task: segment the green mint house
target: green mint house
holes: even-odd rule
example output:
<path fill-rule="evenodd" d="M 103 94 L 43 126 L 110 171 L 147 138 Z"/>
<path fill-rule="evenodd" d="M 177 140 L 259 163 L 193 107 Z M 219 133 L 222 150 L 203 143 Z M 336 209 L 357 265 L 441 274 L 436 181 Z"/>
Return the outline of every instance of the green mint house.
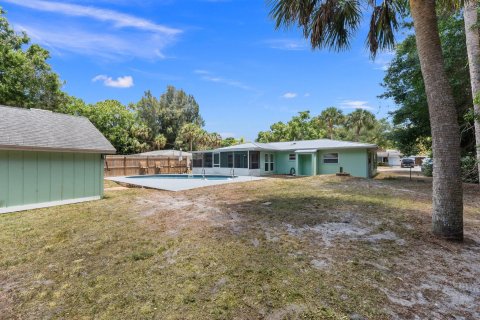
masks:
<path fill-rule="evenodd" d="M 212 174 L 250 176 L 261 176 L 275 174 L 283 175 L 290 174 L 305 176 L 332 174 L 343 171 L 357 177 L 371 178 L 376 172 L 376 145 L 371 144 L 323 139 L 313 140 L 267 143 L 248 143 L 206 151 L 194 152 L 192 161 L 194 174 Z"/>
<path fill-rule="evenodd" d="M 83 117 L 61 114 L 43 110 L 17 108 L 0 106 L 0 213 L 10 212 L 99 199 L 103 196 L 103 175 L 104 165 L 103 154 L 115 154 L 115 149 L 109 142 L 93 125 L 89 120 Z"/>

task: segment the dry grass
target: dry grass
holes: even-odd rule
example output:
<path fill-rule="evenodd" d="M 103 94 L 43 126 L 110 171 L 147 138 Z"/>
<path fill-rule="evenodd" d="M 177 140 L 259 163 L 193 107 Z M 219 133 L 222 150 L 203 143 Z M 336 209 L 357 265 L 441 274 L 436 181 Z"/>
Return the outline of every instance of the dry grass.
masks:
<path fill-rule="evenodd" d="M 104 187 L 105 189 L 117 187 L 120 185 L 114 181 L 108 180 L 104 180 Z"/>
<path fill-rule="evenodd" d="M 4 215 L 0 216 L 0 318 L 35 319 L 39 318 L 164 319 L 344 319 L 365 317 L 369 319 L 404 318 L 451 318 L 455 316 L 470 319 L 480 318 L 480 238 L 480 199 L 478 186 L 466 186 L 465 206 L 466 240 L 463 244 L 443 242 L 431 236 L 429 226 L 431 186 L 429 181 L 405 181 L 401 179 L 370 180 L 330 177 L 277 179 L 219 186 L 175 193 L 138 189 L 107 192 L 104 200 L 74 205 Z"/>

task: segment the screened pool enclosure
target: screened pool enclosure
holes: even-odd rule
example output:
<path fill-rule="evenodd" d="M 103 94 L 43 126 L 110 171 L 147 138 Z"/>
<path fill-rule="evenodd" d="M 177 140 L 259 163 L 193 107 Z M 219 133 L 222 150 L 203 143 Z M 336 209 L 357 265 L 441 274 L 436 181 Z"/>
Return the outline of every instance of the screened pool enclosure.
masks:
<path fill-rule="evenodd" d="M 194 168 L 222 168 L 254 170 L 258 170 L 260 167 L 260 151 L 239 151 L 217 152 L 205 151 L 207 152 L 193 153 L 192 164 Z"/>

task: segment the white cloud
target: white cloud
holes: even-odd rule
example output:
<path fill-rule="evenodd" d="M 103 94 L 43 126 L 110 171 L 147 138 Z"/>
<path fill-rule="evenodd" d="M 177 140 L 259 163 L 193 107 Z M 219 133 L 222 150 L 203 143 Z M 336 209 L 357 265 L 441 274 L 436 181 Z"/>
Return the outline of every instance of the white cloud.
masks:
<path fill-rule="evenodd" d="M 222 138 L 224 139 L 230 137 L 236 138 L 236 134 L 232 132 L 221 132 L 219 133 Z"/>
<path fill-rule="evenodd" d="M 290 92 L 287 92 L 281 96 L 284 98 L 287 99 L 292 99 L 297 97 L 297 93 Z"/>
<path fill-rule="evenodd" d="M 371 62 L 374 64 L 374 68 L 375 70 L 379 70 L 386 71 L 390 65 L 391 62 L 394 57 L 395 53 L 394 51 L 385 51 L 387 52 L 382 52 L 376 56 L 374 60 Z"/>
<path fill-rule="evenodd" d="M 66 27 L 62 27 L 58 25 L 42 26 L 44 25 L 22 25 L 16 24 L 14 29 L 25 31 L 32 39 L 35 42 L 45 46 L 55 54 L 59 55 L 63 52 L 72 52 L 78 54 L 98 57 L 110 60 L 118 60 L 132 58 L 138 58 L 154 60 L 167 58 L 162 52 L 164 48 L 173 42 L 173 39 L 158 38 L 149 34 L 140 33 L 133 34 L 115 35 L 101 32 L 80 30 L 76 28 Z"/>
<path fill-rule="evenodd" d="M 39 11 L 52 12 L 70 16 L 85 17 L 91 18 L 99 21 L 112 22 L 115 27 L 122 28 L 130 27 L 147 31 L 169 35 L 174 35 L 182 32 L 181 30 L 154 23 L 154 22 L 144 19 L 112 10 L 98 8 L 90 6 L 85 6 L 73 4 L 58 2 L 35 0 L 26 1 L 22 0 L 4 0 L 7 2 Z"/>
<path fill-rule="evenodd" d="M 114 79 L 111 77 L 104 75 L 97 75 L 91 80 L 94 82 L 98 81 L 102 81 L 105 86 L 119 88 L 129 88 L 133 86 L 134 85 L 133 80 L 134 79 L 130 76 L 116 77 L 118 78 Z"/>
<path fill-rule="evenodd" d="M 352 100 L 344 100 L 340 102 L 340 108 L 345 109 L 359 109 L 370 110 L 374 109 L 372 107 L 368 105 L 368 101 Z"/>
<path fill-rule="evenodd" d="M 165 48 L 175 43 L 182 30 L 162 25 L 143 18 L 112 10 L 82 5 L 68 3 L 37 0 L 24 1 L 18 0 L 6 0 L 7 2 L 34 10 L 48 12 L 55 14 L 54 19 L 44 19 L 30 18 L 26 20 L 21 20 L 14 24 L 15 29 L 26 31 L 33 41 L 47 47 L 53 54 L 60 55 L 66 52 L 70 52 L 83 55 L 88 55 L 109 60 L 122 60 L 136 58 L 154 60 L 167 58 L 164 52 Z M 68 17 L 62 19 L 62 15 Z"/>
<path fill-rule="evenodd" d="M 197 69 L 193 71 L 195 72 L 193 73 L 197 74 L 201 74 L 202 75 L 211 73 L 209 71 L 200 69 Z"/>
<path fill-rule="evenodd" d="M 193 71 L 195 72 L 194 73 L 199 75 L 202 80 L 226 85 L 250 91 L 256 91 L 254 88 L 239 81 L 225 78 L 218 76 L 214 75 L 210 72 L 206 70 L 202 70 L 198 69 Z"/>
<path fill-rule="evenodd" d="M 305 40 L 289 39 L 269 39 L 271 40 L 266 40 L 265 42 L 270 48 L 274 49 L 292 51 L 298 51 L 305 50 L 308 48 L 307 44 Z"/>

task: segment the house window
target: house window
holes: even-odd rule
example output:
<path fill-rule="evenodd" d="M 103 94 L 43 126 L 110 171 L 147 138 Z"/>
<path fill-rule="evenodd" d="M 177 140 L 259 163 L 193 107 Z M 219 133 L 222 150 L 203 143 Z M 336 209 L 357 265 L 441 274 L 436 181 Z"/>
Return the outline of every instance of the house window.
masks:
<path fill-rule="evenodd" d="M 204 167 L 212 167 L 213 162 L 213 158 L 212 153 L 204 153 L 203 160 Z"/>
<path fill-rule="evenodd" d="M 193 153 L 192 158 L 192 166 L 195 168 L 201 168 L 203 164 L 203 154 L 201 153 Z"/>
<path fill-rule="evenodd" d="M 289 156 L 289 160 L 291 161 L 295 161 L 296 159 L 296 154 L 294 153 L 290 153 Z"/>
<path fill-rule="evenodd" d="M 234 167 L 237 168 L 248 168 L 248 152 L 246 151 L 241 151 L 239 152 L 234 152 Z"/>
<path fill-rule="evenodd" d="M 250 151 L 250 169 L 259 169 L 260 152 L 258 151 Z"/>
<path fill-rule="evenodd" d="M 338 153 L 328 153 L 323 155 L 323 163 L 338 163 Z"/>
<path fill-rule="evenodd" d="M 388 157 L 383 157 L 382 163 L 383 162 L 384 163 L 388 163 Z"/>

